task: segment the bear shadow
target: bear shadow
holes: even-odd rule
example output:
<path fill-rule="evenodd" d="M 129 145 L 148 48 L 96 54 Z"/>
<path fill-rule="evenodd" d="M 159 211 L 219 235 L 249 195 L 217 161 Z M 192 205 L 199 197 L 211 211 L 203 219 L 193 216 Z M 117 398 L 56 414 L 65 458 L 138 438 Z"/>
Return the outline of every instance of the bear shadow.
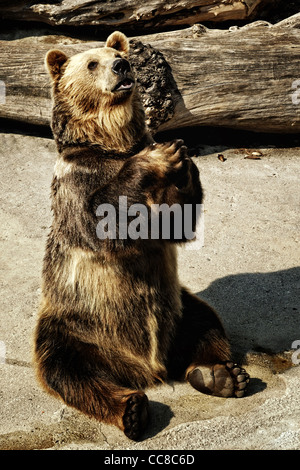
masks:
<path fill-rule="evenodd" d="M 274 357 L 292 349 L 293 342 L 300 339 L 299 305 L 300 291 L 300 267 L 266 273 L 246 273 L 231 275 L 215 280 L 204 290 L 195 294 L 209 303 L 217 312 L 222 321 L 232 346 L 233 359 L 241 363 L 247 362 L 247 353 L 265 353 L 270 357 Z M 150 401 L 150 423 L 141 440 L 142 441 L 154 436 L 167 427 L 174 415 L 169 406 L 155 401 Z M 261 378 L 252 376 L 247 391 L 247 396 L 252 396 L 266 389 L 267 385 Z M 292 365 L 289 361 L 283 362 L 275 360 L 272 364 L 275 368 L 273 372 L 281 372 Z M 276 365 L 280 367 L 276 370 Z"/>
<path fill-rule="evenodd" d="M 167 427 L 171 420 L 174 416 L 174 414 L 169 406 L 165 404 L 155 401 L 151 400 L 149 401 L 150 415 L 150 421 L 148 426 L 145 432 L 139 441 L 143 441 L 155 436 L 161 431 Z"/>
<path fill-rule="evenodd" d="M 272 357 L 291 351 L 293 342 L 300 339 L 299 305 L 300 293 L 300 267 L 267 273 L 246 273 L 227 276 L 214 281 L 204 290 L 195 294 L 208 302 L 217 312 L 222 321 L 232 346 L 233 355 L 240 361 L 245 360 L 248 353 L 265 353 Z"/>

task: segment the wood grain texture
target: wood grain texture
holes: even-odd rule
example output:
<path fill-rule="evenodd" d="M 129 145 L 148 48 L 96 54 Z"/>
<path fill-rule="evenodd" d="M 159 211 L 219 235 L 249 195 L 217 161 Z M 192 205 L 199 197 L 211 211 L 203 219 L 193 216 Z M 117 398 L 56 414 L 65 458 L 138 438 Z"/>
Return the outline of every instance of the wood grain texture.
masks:
<path fill-rule="evenodd" d="M 266 0 L 171 0 L 167 2 L 163 0 L 148 0 L 147 2 L 131 0 L 112 0 L 108 1 L 78 0 L 49 1 L 49 2 L 37 1 L 29 2 L 17 0 L 0 0 L 0 18 L 17 20 L 42 22 L 54 26 L 100 26 L 107 29 L 124 27 L 129 28 L 141 27 L 145 28 L 162 27 L 178 25 L 187 25 L 205 21 L 245 20 L 252 14 L 259 4 Z"/>
<path fill-rule="evenodd" d="M 300 85 L 300 53 L 300 14 L 291 19 L 273 26 L 265 22 L 255 22 L 245 27 L 226 30 L 210 30 L 200 25 L 174 32 L 162 33 L 135 38 L 145 44 L 150 44 L 146 59 L 137 64 L 137 72 L 141 78 L 147 77 L 146 83 L 141 92 L 148 116 L 159 116 L 161 111 L 161 93 L 159 89 L 155 91 L 151 81 L 150 66 L 152 71 L 160 67 L 158 62 L 162 55 L 169 65 L 174 79 L 164 85 L 169 88 L 162 99 L 171 101 L 172 112 L 168 113 L 161 119 L 153 119 L 152 131 L 174 129 L 179 127 L 203 125 L 208 126 L 220 126 L 266 132 L 278 132 L 292 133 L 300 131 L 300 115 L 296 97 L 297 89 Z M 6 103 L 0 105 L 0 117 L 36 124 L 49 125 L 51 112 L 50 85 L 43 63 L 46 52 L 53 47 L 61 49 L 70 55 L 86 49 L 103 45 L 103 43 L 93 42 L 84 43 L 63 38 L 51 36 L 0 42 L 0 80 L 6 84 Z M 151 53 L 151 49 L 160 51 L 159 55 Z"/>

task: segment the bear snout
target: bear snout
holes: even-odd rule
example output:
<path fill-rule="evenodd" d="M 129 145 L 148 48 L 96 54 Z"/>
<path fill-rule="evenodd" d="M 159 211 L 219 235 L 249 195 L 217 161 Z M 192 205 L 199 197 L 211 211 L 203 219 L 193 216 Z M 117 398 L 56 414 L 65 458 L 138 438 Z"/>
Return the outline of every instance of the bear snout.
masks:
<path fill-rule="evenodd" d="M 112 72 L 118 75 L 126 75 L 126 73 L 130 71 L 130 65 L 128 61 L 126 59 L 122 58 L 119 58 L 115 60 L 112 65 Z"/>

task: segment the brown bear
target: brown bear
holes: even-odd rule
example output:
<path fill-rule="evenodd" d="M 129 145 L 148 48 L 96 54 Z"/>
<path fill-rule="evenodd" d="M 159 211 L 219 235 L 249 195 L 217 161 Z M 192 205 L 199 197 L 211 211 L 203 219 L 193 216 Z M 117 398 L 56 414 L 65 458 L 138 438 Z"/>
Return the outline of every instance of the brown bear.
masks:
<path fill-rule="evenodd" d="M 188 242 L 184 234 L 177 237 L 173 228 L 165 238 L 160 230 L 157 238 L 121 236 L 119 217 L 125 216 L 119 202 L 121 196 L 126 196 L 127 206 L 139 204 L 149 209 L 156 204 L 179 205 L 183 216 L 185 207 L 192 207 L 191 225 L 195 229 L 196 219 L 195 207 L 202 202 L 202 191 L 198 171 L 181 140 L 160 144 L 155 143 L 145 125 L 145 116 L 128 59 L 129 41 L 121 32 L 115 32 L 109 36 L 104 47 L 90 50 L 68 57 L 62 51 L 50 50 L 45 59 L 52 82 L 54 99 L 52 127 L 58 150 L 52 185 L 53 223 L 48 237 L 43 267 L 42 297 L 35 335 L 35 360 L 40 381 L 47 391 L 62 399 L 65 403 L 98 420 L 118 426 L 131 439 L 139 439 L 148 422 L 149 408 L 145 388 L 169 379 L 186 380 L 200 392 L 222 397 L 243 397 L 249 378 L 245 370 L 232 362 L 229 343 L 220 320 L 212 308 L 181 286 L 178 279 L 176 259 L 176 244 Z M 110 204 L 116 212 L 114 236 L 99 237 L 96 230 L 100 219 L 96 213 L 101 204 Z M 174 221 L 170 218 L 171 229 Z"/>

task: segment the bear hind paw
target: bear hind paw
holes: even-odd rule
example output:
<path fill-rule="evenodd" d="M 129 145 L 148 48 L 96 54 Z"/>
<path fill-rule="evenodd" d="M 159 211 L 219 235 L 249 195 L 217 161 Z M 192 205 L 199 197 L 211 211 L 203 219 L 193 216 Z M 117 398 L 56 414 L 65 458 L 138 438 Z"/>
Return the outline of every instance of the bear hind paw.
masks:
<path fill-rule="evenodd" d="M 138 440 L 141 436 L 147 426 L 149 419 L 149 402 L 147 396 L 143 394 L 136 393 L 131 395 L 127 401 L 126 406 L 125 412 L 123 416 L 123 420 L 124 432 L 127 437 L 132 440 Z"/>
<path fill-rule="evenodd" d="M 215 396 L 227 398 L 230 397 L 235 397 L 240 398 L 244 396 L 250 379 L 248 374 L 243 368 L 229 361 L 223 364 L 216 364 L 212 366 L 196 366 L 189 372 L 187 378 L 189 382 L 194 388 L 203 393 Z"/>

